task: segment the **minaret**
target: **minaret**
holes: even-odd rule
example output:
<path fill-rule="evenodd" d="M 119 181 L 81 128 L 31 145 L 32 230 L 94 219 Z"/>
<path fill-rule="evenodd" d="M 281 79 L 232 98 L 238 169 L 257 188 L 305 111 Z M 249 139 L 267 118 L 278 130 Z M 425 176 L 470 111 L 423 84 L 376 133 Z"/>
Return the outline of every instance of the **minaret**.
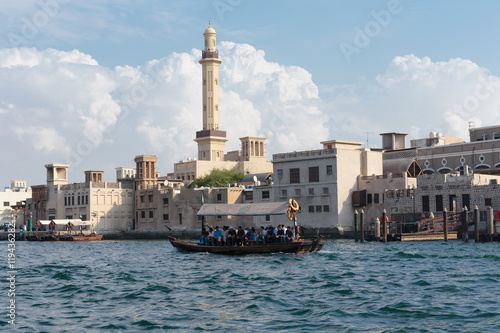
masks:
<path fill-rule="evenodd" d="M 218 58 L 218 51 L 216 48 L 216 33 L 209 22 L 209 26 L 204 33 L 204 49 L 202 52 L 202 58 L 199 62 L 202 66 L 202 100 L 203 130 L 197 132 L 195 141 L 198 143 L 198 160 L 223 161 L 225 152 L 226 132 L 219 130 L 219 66 L 221 62 Z"/>

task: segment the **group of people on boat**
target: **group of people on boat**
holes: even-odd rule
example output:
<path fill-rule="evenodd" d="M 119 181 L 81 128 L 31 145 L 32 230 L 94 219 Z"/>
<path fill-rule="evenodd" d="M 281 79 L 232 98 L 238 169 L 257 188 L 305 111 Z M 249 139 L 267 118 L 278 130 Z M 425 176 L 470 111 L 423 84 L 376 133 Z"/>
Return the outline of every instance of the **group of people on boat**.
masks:
<path fill-rule="evenodd" d="M 290 226 L 286 227 L 282 224 L 275 227 L 270 226 L 266 227 L 262 226 L 257 231 L 255 227 L 243 229 L 240 225 L 236 230 L 230 226 L 223 226 L 221 230 L 219 226 L 207 228 L 203 227 L 199 245 L 231 246 L 242 246 L 255 244 L 257 245 L 261 244 L 281 242 L 282 243 L 294 241 L 295 237 L 294 231 Z"/>

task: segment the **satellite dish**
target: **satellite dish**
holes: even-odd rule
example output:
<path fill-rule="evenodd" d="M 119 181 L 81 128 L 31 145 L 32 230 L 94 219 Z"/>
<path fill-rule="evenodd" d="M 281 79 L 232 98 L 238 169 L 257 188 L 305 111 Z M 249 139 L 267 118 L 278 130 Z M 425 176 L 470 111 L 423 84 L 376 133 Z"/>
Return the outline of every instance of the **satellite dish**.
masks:
<path fill-rule="evenodd" d="M 170 185 L 169 184 L 168 180 L 165 180 L 164 185 L 166 186 Z"/>
<path fill-rule="evenodd" d="M 252 181 L 257 182 L 257 178 L 254 174 L 253 179 L 254 180 Z"/>

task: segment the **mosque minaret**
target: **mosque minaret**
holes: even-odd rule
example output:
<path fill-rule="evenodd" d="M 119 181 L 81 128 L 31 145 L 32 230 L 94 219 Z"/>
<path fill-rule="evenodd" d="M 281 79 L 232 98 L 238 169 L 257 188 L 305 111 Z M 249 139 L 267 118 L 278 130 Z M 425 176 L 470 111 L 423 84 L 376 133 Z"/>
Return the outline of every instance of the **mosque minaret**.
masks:
<path fill-rule="evenodd" d="M 202 109 L 203 129 L 197 132 L 195 141 L 198 143 L 198 160 L 223 161 L 225 152 L 226 132 L 219 129 L 219 66 L 221 62 L 218 57 L 218 51 L 216 48 L 216 33 L 209 23 L 209 27 L 204 31 L 204 49 L 202 52 L 202 58 L 199 62 L 202 66 Z"/>

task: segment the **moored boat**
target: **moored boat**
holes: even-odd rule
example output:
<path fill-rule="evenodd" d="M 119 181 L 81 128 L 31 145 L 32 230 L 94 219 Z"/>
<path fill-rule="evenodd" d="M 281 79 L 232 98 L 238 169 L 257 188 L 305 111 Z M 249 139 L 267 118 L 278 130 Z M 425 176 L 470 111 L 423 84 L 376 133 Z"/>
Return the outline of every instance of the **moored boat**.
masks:
<path fill-rule="evenodd" d="M 45 231 L 41 232 L 36 231 L 27 233 L 24 240 L 31 241 L 99 241 L 103 239 L 103 234 L 97 234 L 93 229 L 93 224 L 89 221 L 83 221 L 80 219 L 73 219 L 69 220 L 61 220 L 39 221 L 42 224 L 48 226 L 49 232 Z M 73 231 L 73 228 L 79 228 L 79 231 Z M 66 232 L 60 232 L 66 228 Z"/>

